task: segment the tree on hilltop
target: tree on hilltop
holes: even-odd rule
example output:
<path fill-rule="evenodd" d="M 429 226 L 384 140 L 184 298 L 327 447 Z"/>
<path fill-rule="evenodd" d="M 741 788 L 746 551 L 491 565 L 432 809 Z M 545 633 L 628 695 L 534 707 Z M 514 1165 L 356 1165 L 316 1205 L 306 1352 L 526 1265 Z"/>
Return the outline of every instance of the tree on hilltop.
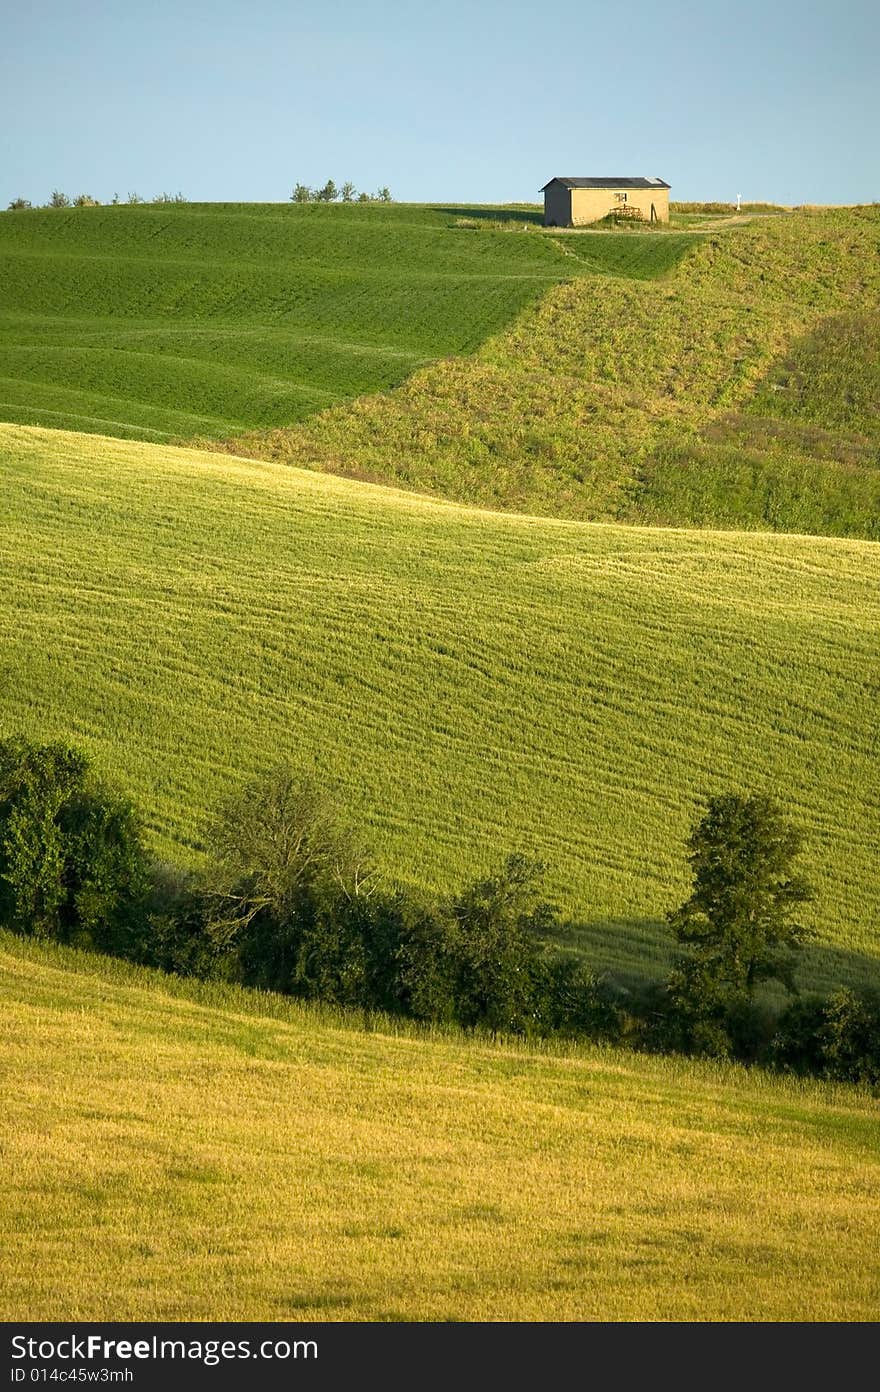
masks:
<path fill-rule="evenodd" d="M 70 206 L 70 200 L 66 194 L 57 189 L 52 192 L 49 199 L 48 206 L 52 208 L 66 208 Z"/>
<path fill-rule="evenodd" d="M 30 209 L 32 206 L 30 200 L 20 197 L 18 197 L 11 200 L 8 206 L 8 210 L 23 210 Z"/>
<path fill-rule="evenodd" d="M 329 178 L 325 185 L 317 192 L 316 197 L 317 201 L 326 202 L 331 202 L 336 200 L 338 196 L 338 191 L 334 181 Z"/>
<path fill-rule="evenodd" d="M 341 201 L 345 203 L 353 203 L 356 190 L 354 185 L 351 181 L 347 181 L 342 185 L 341 192 Z"/>
<path fill-rule="evenodd" d="M 313 193 L 309 187 L 303 183 L 297 182 L 291 195 L 291 201 L 301 204 L 307 203 L 313 200 Z"/>

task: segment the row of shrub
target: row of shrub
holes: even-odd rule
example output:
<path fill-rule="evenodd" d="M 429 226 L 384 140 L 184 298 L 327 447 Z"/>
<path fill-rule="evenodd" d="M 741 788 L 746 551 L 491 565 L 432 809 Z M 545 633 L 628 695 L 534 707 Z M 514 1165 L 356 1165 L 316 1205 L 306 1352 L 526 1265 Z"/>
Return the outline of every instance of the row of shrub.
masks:
<path fill-rule="evenodd" d="M 101 201 L 86 193 L 80 193 L 71 198 L 65 192 L 55 189 L 51 194 L 46 203 L 37 207 L 60 209 L 102 206 Z M 135 192 L 129 192 L 124 200 L 116 192 L 110 202 L 110 206 L 131 205 L 142 205 L 149 201 Z M 188 202 L 182 193 L 171 194 L 165 191 L 154 196 L 150 201 L 154 204 L 182 204 Z M 35 205 L 27 198 L 17 197 L 11 200 L 8 206 L 8 211 L 20 211 L 32 209 Z"/>
<path fill-rule="evenodd" d="M 345 203 L 357 202 L 362 203 L 375 202 L 390 203 L 394 200 L 388 187 L 382 187 L 376 193 L 358 192 L 352 181 L 345 181 L 339 189 L 333 179 L 328 179 L 322 188 L 313 188 L 299 182 L 295 185 L 291 195 L 291 201 L 299 204 L 308 203 L 330 203 L 338 201 Z"/>
<path fill-rule="evenodd" d="M 752 854 L 760 836 L 770 837 L 778 865 L 797 849 L 795 832 L 785 836 L 774 808 L 761 799 L 716 799 L 690 839 L 695 893 L 669 917 L 679 942 L 690 944 L 667 982 L 633 992 L 595 975 L 580 959 L 553 949 L 562 925 L 542 890 L 543 867 L 523 854 L 509 855 L 495 873 L 439 900 L 380 883 L 371 859 L 318 782 L 284 766 L 247 785 L 220 809 L 210 829 L 211 862 L 201 874 L 181 872 L 149 858 L 130 804 L 96 779 L 82 753 L 59 744 L 36 745 L 19 738 L 0 742 L 0 924 L 18 933 L 98 950 L 185 976 L 233 981 L 298 997 L 485 1031 L 616 1042 L 640 1049 L 725 1055 L 818 1076 L 880 1084 L 880 994 L 840 990 L 826 998 L 799 998 L 778 1018 L 753 1002 L 757 982 L 787 975 L 778 947 L 799 937 L 780 908 L 776 926 L 750 954 L 715 929 L 701 906 L 704 893 L 723 901 L 713 849 L 720 827 L 727 838 L 727 865 Z M 781 879 L 786 904 L 802 902 L 810 893 L 802 881 Z"/>

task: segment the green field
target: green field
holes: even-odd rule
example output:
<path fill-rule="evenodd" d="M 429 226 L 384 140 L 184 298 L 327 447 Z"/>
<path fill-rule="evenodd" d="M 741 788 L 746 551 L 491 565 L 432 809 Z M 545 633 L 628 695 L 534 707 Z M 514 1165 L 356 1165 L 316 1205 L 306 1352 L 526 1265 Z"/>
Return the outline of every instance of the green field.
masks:
<path fill-rule="evenodd" d="M 5 1132 L 0 1211 L 0 1318 L 78 1320 L 873 1320 L 880 1305 L 880 1183 L 875 1101 L 851 1088 L 789 1083 L 735 1068 L 583 1049 L 566 1058 L 520 1046 L 356 1029 L 338 1017 L 228 988 L 203 988 L 102 959 L 0 936 Z"/>
<path fill-rule="evenodd" d="M 777 215 L 709 228 L 707 235 L 570 232 L 550 237 L 564 253 L 572 278 L 525 307 L 513 324 L 494 334 L 473 354 L 426 365 L 396 389 L 330 408 L 294 429 L 251 433 L 231 440 L 230 450 L 369 479 L 379 479 L 471 503 L 575 518 L 877 537 L 880 526 L 880 443 L 876 413 L 880 390 L 880 208 L 874 207 Z M 654 276 L 638 279 L 614 263 L 629 245 L 649 251 Z M 671 255 L 678 244 L 690 248 L 687 256 Z"/>
<path fill-rule="evenodd" d="M 291 468 L 132 442 L 7 426 L 0 428 L 0 654 L 0 732 L 69 739 L 91 751 L 98 767 L 136 797 L 155 849 L 170 859 L 199 859 L 209 812 L 234 784 L 283 755 L 316 766 L 366 830 L 386 877 L 442 891 L 485 871 L 511 849 L 534 850 L 548 862 L 554 891 L 591 963 L 631 976 L 659 973 L 669 960 L 663 914 L 685 891 L 684 839 L 704 797 L 723 790 L 762 791 L 779 798 L 810 835 L 804 868 L 820 892 L 808 914 L 819 935 L 804 977 L 816 986 L 878 978 L 878 614 L 880 553 L 872 543 L 794 536 L 672 531 L 583 524 L 488 513 Z"/>
<path fill-rule="evenodd" d="M 155 441 L 181 440 L 488 506 L 577 519 L 794 531 L 877 539 L 880 522 L 880 449 L 876 405 L 880 388 L 880 215 L 877 208 L 779 211 L 738 220 L 685 211 L 670 231 L 548 231 L 534 209 L 408 205 L 247 205 L 217 204 L 42 210 L 0 214 L 0 419 Z"/>
<path fill-rule="evenodd" d="M 798 972 L 803 988 L 880 985 L 880 548 L 880 209 L 779 213 L 742 223 L 682 210 L 678 231 L 545 233 L 532 209 L 371 206 L 182 205 L 0 214 L 0 538 L 0 734 L 74 743 L 136 804 L 152 852 L 183 867 L 206 863 L 212 811 L 240 783 L 284 758 L 316 773 L 364 835 L 382 880 L 441 895 L 495 868 L 512 850 L 540 856 L 565 923 L 557 943 L 627 988 L 667 972 L 673 946 L 664 915 L 688 892 L 685 837 L 712 793 L 768 793 L 808 836 L 801 868 L 818 893 L 802 914 L 814 934 Z M 874 1320 L 880 1307 L 880 1172 L 875 1096 L 734 1067 L 577 1046 L 508 1042 L 335 1012 L 215 983 L 201 984 L 0 932 L 5 1119 L 0 1200 L 0 1319 Z"/>
<path fill-rule="evenodd" d="M 550 287 L 585 268 L 533 228 L 535 212 L 517 214 L 530 233 L 463 230 L 455 225 L 464 209 L 399 205 L 308 206 L 215 204 L 45 210 L 0 214 L 0 418 L 134 438 L 223 437 L 250 427 L 286 426 L 342 400 L 394 386 L 430 359 L 469 352 Z M 656 275 L 685 251 L 694 238 L 605 238 L 605 258 L 616 275 Z"/>

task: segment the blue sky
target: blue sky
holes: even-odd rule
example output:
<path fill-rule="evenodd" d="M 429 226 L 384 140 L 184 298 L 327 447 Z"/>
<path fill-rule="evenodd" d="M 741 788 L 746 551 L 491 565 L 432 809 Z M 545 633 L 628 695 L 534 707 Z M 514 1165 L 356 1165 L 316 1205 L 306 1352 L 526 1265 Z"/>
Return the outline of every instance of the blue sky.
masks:
<path fill-rule="evenodd" d="M 17 195 L 44 203 L 53 188 L 99 197 L 181 191 L 191 200 L 285 200 L 297 179 L 311 185 L 348 179 L 370 191 L 387 184 L 397 200 L 494 202 L 537 200 L 539 186 L 554 175 L 660 175 L 672 184 L 674 198 L 836 203 L 880 200 L 880 82 L 880 4 L 875 0 L 705 0 L 701 3 L 481 0 L 449 0 L 442 5 L 394 0 L 123 0 L 0 0 L 0 207 Z"/>

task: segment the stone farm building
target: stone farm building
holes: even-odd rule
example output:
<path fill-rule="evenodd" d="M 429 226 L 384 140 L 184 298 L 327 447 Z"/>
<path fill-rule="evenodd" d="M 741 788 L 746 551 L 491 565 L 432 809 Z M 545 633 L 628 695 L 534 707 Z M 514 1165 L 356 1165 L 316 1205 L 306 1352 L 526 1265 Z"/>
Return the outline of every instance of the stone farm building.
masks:
<path fill-rule="evenodd" d="M 544 225 L 566 227 L 592 223 L 615 211 L 656 222 L 669 222 L 669 185 L 660 178 L 628 177 L 554 177 L 544 187 Z"/>

